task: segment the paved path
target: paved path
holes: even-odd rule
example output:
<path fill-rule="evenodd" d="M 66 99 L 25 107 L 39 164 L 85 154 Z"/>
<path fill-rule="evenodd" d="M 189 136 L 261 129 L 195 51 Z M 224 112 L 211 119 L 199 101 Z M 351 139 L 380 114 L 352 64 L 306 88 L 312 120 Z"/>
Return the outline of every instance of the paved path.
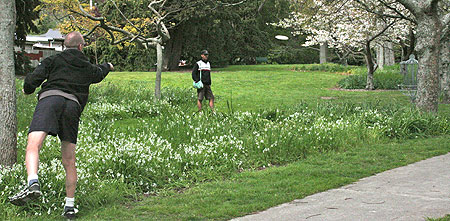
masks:
<path fill-rule="evenodd" d="M 316 194 L 271 208 L 255 214 L 235 219 L 240 221 L 255 220 L 301 220 L 314 221 L 343 220 L 347 221 L 358 220 L 382 221 L 389 220 L 402 220 L 406 221 L 423 220 L 427 218 L 440 218 L 450 213 L 450 153 L 445 155 L 435 157 L 406 166 L 387 171 L 370 177 L 364 178 L 355 183 L 339 188 Z"/>

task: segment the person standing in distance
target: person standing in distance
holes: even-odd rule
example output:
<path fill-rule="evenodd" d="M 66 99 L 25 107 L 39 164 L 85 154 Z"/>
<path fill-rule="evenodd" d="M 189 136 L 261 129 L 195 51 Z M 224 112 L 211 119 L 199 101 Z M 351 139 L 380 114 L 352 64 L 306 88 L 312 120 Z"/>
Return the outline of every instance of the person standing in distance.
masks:
<path fill-rule="evenodd" d="M 42 194 L 40 190 L 40 184 L 38 174 L 39 152 L 47 135 L 58 136 L 61 141 L 61 147 L 62 161 L 66 174 L 65 188 L 66 192 L 65 205 L 63 215 L 67 218 L 74 218 L 77 211 L 74 206 L 74 199 L 77 182 L 77 177 L 75 152 L 77 140 L 79 122 L 81 114 L 87 102 L 89 93 L 89 85 L 101 82 L 114 67 L 111 63 L 105 63 L 101 65 L 92 65 L 82 51 L 85 44 L 83 36 L 78 32 L 71 32 L 65 37 L 64 44 L 66 48 L 63 52 L 44 59 L 37 67 L 34 71 L 26 76 L 23 87 L 23 93 L 27 95 L 34 93 L 35 89 L 41 86 L 41 90 L 38 93 L 38 102 L 29 129 L 25 160 L 28 178 L 27 186 L 21 191 L 15 195 L 9 198 L 11 203 L 18 205 L 23 205 L 30 201 L 37 200 Z"/>
<path fill-rule="evenodd" d="M 201 57 L 202 59 L 195 63 L 192 73 L 192 79 L 196 82 L 201 81 L 203 84 L 203 88 L 199 89 L 197 89 L 198 98 L 197 103 L 199 113 L 200 112 L 202 108 L 202 103 L 203 99 L 205 99 L 209 100 L 209 104 L 210 108 L 214 111 L 214 97 L 213 93 L 211 89 L 211 78 L 210 73 L 211 69 L 210 64 L 208 60 L 208 56 L 209 54 L 207 50 L 203 50 L 201 53 Z M 201 80 L 200 78 L 201 75 Z"/>

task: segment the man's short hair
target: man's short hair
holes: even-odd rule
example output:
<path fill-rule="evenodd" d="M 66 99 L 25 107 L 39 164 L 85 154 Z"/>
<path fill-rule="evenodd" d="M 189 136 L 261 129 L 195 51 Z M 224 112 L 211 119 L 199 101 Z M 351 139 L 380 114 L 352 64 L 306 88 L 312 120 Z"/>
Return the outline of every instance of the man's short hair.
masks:
<path fill-rule="evenodd" d="M 80 44 L 84 45 L 85 43 L 84 39 L 80 32 L 74 31 L 75 32 L 70 32 L 70 33 L 66 35 L 64 42 L 65 47 L 68 48 L 77 48 Z"/>

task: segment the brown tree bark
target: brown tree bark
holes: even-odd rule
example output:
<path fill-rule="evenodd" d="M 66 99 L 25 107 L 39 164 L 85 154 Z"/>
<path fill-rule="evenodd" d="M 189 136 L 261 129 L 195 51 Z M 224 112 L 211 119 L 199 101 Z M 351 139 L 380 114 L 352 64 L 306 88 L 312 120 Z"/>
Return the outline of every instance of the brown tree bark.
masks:
<path fill-rule="evenodd" d="M 0 165 L 5 166 L 11 166 L 16 162 L 17 154 L 17 134 L 16 103 L 16 96 L 15 77 L 13 48 L 14 44 L 15 16 L 15 0 L 2 0 L 0 3 L 0 56 L 0 131 Z"/>
<path fill-rule="evenodd" d="M 374 82 L 373 84 L 374 77 L 373 77 L 375 70 L 375 65 L 373 61 L 373 58 L 370 46 L 370 41 L 369 41 L 367 43 L 366 41 L 365 52 L 366 65 L 368 70 L 367 75 L 366 90 L 374 90 Z"/>
<path fill-rule="evenodd" d="M 442 40 L 441 56 L 440 57 L 441 61 L 440 62 L 440 69 L 441 73 L 440 74 L 441 90 L 442 102 L 447 104 L 450 103 L 450 36 L 447 36 L 447 38 Z"/>
<path fill-rule="evenodd" d="M 418 82 L 417 101 L 416 106 L 420 109 L 425 111 L 436 112 L 438 107 L 439 81 L 439 67 L 440 45 L 440 40 L 441 36 L 439 24 L 440 24 L 437 20 L 436 16 L 423 15 L 423 18 L 418 21 L 417 34 L 417 44 L 416 49 L 418 53 L 419 62 L 418 75 Z"/>
<path fill-rule="evenodd" d="M 439 16 L 438 9 L 440 0 L 418 1 L 420 0 L 396 0 L 403 5 L 415 16 L 417 24 L 416 33 L 416 47 L 419 63 L 418 73 L 417 77 L 418 81 L 418 86 L 416 102 L 416 107 L 422 111 L 431 112 L 437 112 L 438 108 L 439 82 L 439 74 L 441 50 L 441 41 L 443 28 L 442 25 L 444 19 Z"/>
<path fill-rule="evenodd" d="M 156 46 L 157 52 L 157 67 L 156 71 L 155 90 L 155 98 L 159 100 L 161 97 L 161 76 L 162 72 L 163 56 L 162 47 L 160 43 L 158 42 Z"/>
<path fill-rule="evenodd" d="M 171 38 L 169 40 L 166 44 L 164 50 L 164 60 L 163 69 L 166 70 L 176 70 L 178 69 L 179 61 L 181 57 L 183 42 L 184 44 L 183 37 L 183 26 L 180 26 L 179 28 L 173 29 L 169 31 L 170 33 Z"/>

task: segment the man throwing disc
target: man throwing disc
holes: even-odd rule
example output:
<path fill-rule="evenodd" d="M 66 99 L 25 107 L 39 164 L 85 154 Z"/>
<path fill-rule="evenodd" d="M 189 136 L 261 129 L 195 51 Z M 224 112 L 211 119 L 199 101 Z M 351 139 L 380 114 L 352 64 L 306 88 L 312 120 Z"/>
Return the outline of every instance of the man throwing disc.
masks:
<path fill-rule="evenodd" d="M 28 178 L 28 184 L 23 190 L 10 198 L 10 202 L 16 205 L 23 205 L 29 201 L 37 200 L 42 194 L 40 190 L 40 186 L 38 174 L 39 152 L 47 135 L 58 136 L 61 141 L 61 149 L 62 161 L 66 174 L 65 188 L 66 192 L 65 205 L 63 215 L 67 218 L 74 218 L 77 211 L 74 206 L 74 199 L 77 182 L 77 177 L 75 153 L 80 116 L 88 100 L 89 90 L 90 85 L 102 81 L 113 68 L 112 63 L 107 63 L 100 65 L 94 65 L 89 62 L 87 58 L 82 52 L 85 42 L 82 35 L 78 32 L 71 32 L 65 38 L 64 44 L 66 48 L 63 52 L 45 59 L 40 63 L 34 71 L 26 76 L 24 83 L 23 90 L 24 94 L 31 94 L 41 85 L 41 89 L 38 93 L 38 101 L 29 130 L 25 159 Z"/>

